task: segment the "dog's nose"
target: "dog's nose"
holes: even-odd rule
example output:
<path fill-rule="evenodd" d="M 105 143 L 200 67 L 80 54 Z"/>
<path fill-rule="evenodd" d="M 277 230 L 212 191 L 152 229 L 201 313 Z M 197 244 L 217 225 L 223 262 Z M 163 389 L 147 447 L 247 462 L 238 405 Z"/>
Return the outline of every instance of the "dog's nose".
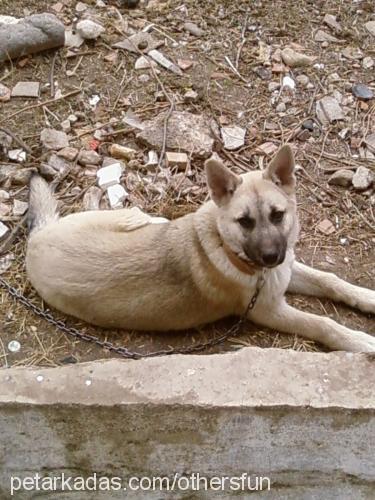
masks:
<path fill-rule="evenodd" d="M 267 266 L 271 266 L 277 263 L 279 255 L 275 252 L 267 252 L 262 255 L 262 259 L 263 263 Z"/>

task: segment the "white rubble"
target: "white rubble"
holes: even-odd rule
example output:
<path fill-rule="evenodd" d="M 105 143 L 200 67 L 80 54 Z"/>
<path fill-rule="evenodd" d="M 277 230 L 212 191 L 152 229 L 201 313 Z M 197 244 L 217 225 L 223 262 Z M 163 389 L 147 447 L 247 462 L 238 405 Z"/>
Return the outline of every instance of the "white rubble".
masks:
<path fill-rule="evenodd" d="M 225 127 L 221 128 L 221 133 L 224 144 L 224 148 L 228 150 L 235 150 L 244 145 L 245 140 L 246 130 L 238 126 L 234 126 L 230 127 Z"/>
<path fill-rule="evenodd" d="M 21 216 L 25 214 L 28 208 L 28 203 L 22 201 L 17 199 L 14 199 L 13 206 L 13 215 L 16 216 Z"/>
<path fill-rule="evenodd" d="M 21 149 L 16 149 L 8 151 L 8 158 L 13 161 L 15 161 L 19 163 L 22 163 L 26 161 L 26 152 Z"/>
<path fill-rule="evenodd" d="M 0 240 L 4 238 L 8 233 L 10 231 L 8 227 L 2 222 L 0 220 Z"/>
<path fill-rule="evenodd" d="M 126 198 L 128 195 L 127 191 L 119 184 L 115 184 L 108 187 L 107 192 L 108 197 L 111 208 L 122 208 L 123 206 L 123 202 Z"/>
<path fill-rule="evenodd" d="M 105 32 L 105 28 L 101 25 L 93 21 L 88 19 L 84 19 L 77 24 L 76 28 L 77 32 L 83 39 L 92 40 L 96 39 Z"/>
<path fill-rule="evenodd" d="M 116 162 L 104 167 L 100 168 L 97 172 L 98 184 L 102 189 L 106 189 L 114 185 L 119 184 L 122 173 L 122 167 L 120 162 Z"/>
<path fill-rule="evenodd" d="M 374 177 L 372 173 L 368 168 L 361 166 L 356 170 L 356 171 L 353 177 L 352 182 L 354 188 L 358 190 L 365 190 L 369 188 L 373 182 L 374 178 Z"/>

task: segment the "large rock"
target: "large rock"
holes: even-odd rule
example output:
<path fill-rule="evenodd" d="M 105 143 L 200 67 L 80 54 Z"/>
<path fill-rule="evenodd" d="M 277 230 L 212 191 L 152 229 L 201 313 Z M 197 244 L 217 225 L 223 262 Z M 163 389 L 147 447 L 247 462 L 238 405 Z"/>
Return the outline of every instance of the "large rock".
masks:
<path fill-rule="evenodd" d="M 69 146 L 69 143 L 67 135 L 64 132 L 48 128 L 42 130 L 40 137 L 42 143 L 44 147 L 50 150 L 54 150 L 56 151 L 60 150 Z"/>
<path fill-rule="evenodd" d="M 191 113 L 175 111 L 171 115 L 168 121 L 166 140 L 166 148 L 169 150 L 176 150 L 190 153 L 194 156 L 207 157 L 211 155 L 214 142 L 208 120 L 204 117 L 200 115 L 195 115 Z M 153 149 L 161 150 L 163 145 L 164 129 L 165 113 L 161 113 L 155 118 L 145 123 L 145 128 L 136 136 L 149 147 Z"/>
<path fill-rule="evenodd" d="M 0 63 L 20 56 L 58 47 L 64 46 L 65 34 L 64 25 L 52 14 L 42 13 L 44 14 L 37 14 L 26 17 L 13 24 L 0 23 Z"/>

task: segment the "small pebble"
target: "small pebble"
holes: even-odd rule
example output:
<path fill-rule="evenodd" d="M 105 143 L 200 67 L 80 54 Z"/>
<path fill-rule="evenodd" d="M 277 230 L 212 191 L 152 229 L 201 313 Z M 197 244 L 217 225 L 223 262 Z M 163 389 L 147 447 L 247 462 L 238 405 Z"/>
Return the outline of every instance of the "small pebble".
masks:
<path fill-rule="evenodd" d="M 94 40 L 98 38 L 102 34 L 105 32 L 105 28 L 99 24 L 95 22 L 88 19 L 85 19 L 77 23 L 76 29 L 78 34 L 84 39 L 90 40 Z"/>
<path fill-rule="evenodd" d="M 15 353 L 19 351 L 21 347 L 21 343 L 16 340 L 13 340 L 8 343 L 8 350 L 13 353 Z"/>
<path fill-rule="evenodd" d="M 363 84 L 359 83 L 360 84 L 356 84 L 352 87 L 352 91 L 353 95 L 359 99 L 365 100 L 369 100 L 373 98 L 374 94 L 372 90 L 367 86 Z"/>
<path fill-rule="evenodd" d="M 120 184 L 116 184 L 109 187 L 108 186 L 107 193 L 108 197 L 111 208 L 115 209 L 118 208 L 122 208 L 123 206 L 123 201 L 127 198 L 128 194 L 126 190 Z"/>

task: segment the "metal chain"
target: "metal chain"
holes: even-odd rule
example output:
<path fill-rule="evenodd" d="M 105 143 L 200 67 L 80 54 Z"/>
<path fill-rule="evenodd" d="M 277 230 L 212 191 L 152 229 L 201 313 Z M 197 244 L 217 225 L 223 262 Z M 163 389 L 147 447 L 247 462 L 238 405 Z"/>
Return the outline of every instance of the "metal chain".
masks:
<path fill-rule="evenodd" d="M 96 336 L 85 333 L 73 327 L 67 326 L 64 321 L 55 319 L 51 313 L 45 311 L 31 301 L 18 290 L 12 286 L 4 279 L 0 277 L 0 286 L 4 289 L 15 299 L 29 309 L 36 315 L 44 319 L 59 330 L 76 339 L 83 341 L 92 343 L 126 358 L 137 359 L 176 354 L 189 354 L 199 352 L 211 347 L 218 345 L 228 340 L 231 336 L 238 335 L 241 327 L 247 318 L 247 314 L 255 307 L 259 294 L 265 283 L 265 272 L 263 270 L 257 281 L 255 291 L 249 302 L 247 307 L 244 313 L 236 324 L 231 327 L 227 332 L 206 342 L 196 344 L 179 348 L 163 349 L 158 351 L 143 353 L 132 351 L 125 347 L 121 346 L 116 346 L 110 342 L 101 340 Z"/>

